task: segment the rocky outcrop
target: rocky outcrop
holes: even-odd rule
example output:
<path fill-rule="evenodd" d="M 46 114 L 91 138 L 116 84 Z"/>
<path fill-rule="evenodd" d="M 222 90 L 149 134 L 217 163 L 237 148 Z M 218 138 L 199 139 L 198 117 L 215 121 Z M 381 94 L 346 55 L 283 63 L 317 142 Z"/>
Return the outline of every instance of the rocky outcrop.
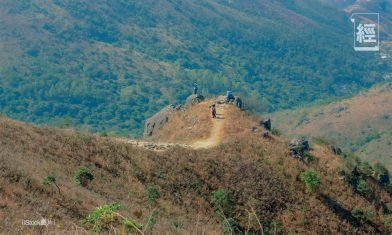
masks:
<path fill-rule="evenodd" d="M 228 100 L 226 96 L 218 96 L 216 100 L 216 103 L 219 104 L 229 104 L 234 105 L 239 108 L 242 109 L 243 105 L 243 103 L 240 97 L 238 96 L 234 96 L 234 98 L 230 99 L 229 98 Z"/>
<path fill-rule="evenodd" d="M 336 155 L 341 155 L 342 153 L 342 152 L 341 148 L 335 145 L 329 145 L 328 148 Z"/>
<path fill-rule="evenodd" d="M 203 96 L 199 94 L 194 94 L 190 96 L 189 96 L 186 101 L 184 106 L 186 107 L 184 108 L 187 108 L 192 105 L 194 105 L 200 103 L 205 100 L 204 96 Z"/>
<path fill-rule="evenodd" d="M 150 118 L 146 120 L 144 131 L 144 137 L 148 137 L 152 136 L 157 133 L 158 130 L 165 124 L 169 121 L 169 118 L 176 109 L 176 105 L 169 105 L 156 114 Z"/>
<path fill-rule="evenodd" d="M 170 105 L 164 108 L 160 111 L 150 118 L 146 120 L 145 125 L 143 137 L 150 137 L 156 134 L 160 128 L 168 122 L 171 115 L 177 110 L 183 110 L 187 108 L 189 108 L 189 106 L 197 104 L 205 100 L 205 97 L 199 94 L 193 94 L 186 99 L 185 105 Z"/>
<path fill-rule="evenodd" d="M 259 123 L 260 123 L 260 127 L 261 126 L 267 130 L 271 131 L 272 129 L 272 123 L 270 118 L 266 118 L 262 119 Z"/>
<path fill-rule="evenodd" d="M 310 150 L 309 141 L 305 138 L 301 137 L 303 138 L 295 138 L 291 140 L 289 144 L 289 148 L 290 154 L 294 157 L 304 158 L 303 157 L 303 156 L 305 152 Z"/>

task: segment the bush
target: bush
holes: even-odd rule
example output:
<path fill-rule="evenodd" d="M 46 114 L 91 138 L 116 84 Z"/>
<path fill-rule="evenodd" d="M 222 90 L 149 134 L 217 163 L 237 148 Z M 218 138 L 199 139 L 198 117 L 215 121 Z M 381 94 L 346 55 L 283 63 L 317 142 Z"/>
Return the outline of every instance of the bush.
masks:
<path fill-rule="evenodd" d="M 314 162 L 318 159 L 317 158 L 309 152 L 304 152 L 303 157 L 305 162 L 309 163 Z"/>
<path fill-rule="evenodd" d="M 145 191 L 145 196 L 150 204 L 156 204 L 157 202 L 157 200 L 160 196 L 159 192 L 155 186 L 151 185 L 147 187 Z"/>
<path fill-rule="evenodd" d="M 308 170 L 304 172 L 300 175 L 302 182 L 304 182 L 306 188 L 306 192 L 310 193 L 314 192 L 318 188 L 320 184 L 320 180 L 319 178 L 315 172 L 311 170 Z"/>
<path fill-rule="evenodd" d="M 46 176 L 43 180 L 43 184 L 48 186 L 56 182 L 56 180 L 55 176 L 53 176 L 49 175 L 51 176 Z"/>
<path fill-rule="evenodd" d="M 92 181 L 94 178 L 93 174 L 91 172 L 88 168 L 82 167 L 76 172 L 74 177 L 77 184 L 78 184 L 84 187 L 88 185 L 88 183 Z"/>
<path fill-rule="evenodd" d="M 361 162 L 358 166 L 360 172 L 364 175 L 369 177 L 373 175 L 374 171 L 372 167 L 369 163 L 365 161 L 366 162 Z"/>
<path fill-rule="evenodd" d="M 363 220 L 368 221 L 372 219 L 374 215 L 374 211 L 373 213 L 372 209 L 363 210 L 363 209 L 356 207 L 351 211 L 351 215 L 357 219 L 359 220 Z"/>
<path fill-rule="evenodd" d="M 366 181 L 362 179 L 358 180 L 356 188 L 356 189 L 360 194 L 364 196 L 368 196 L 370 194 L 371 190 L 368 185 Z"/>
<path fill-rule="evenodd" d="M 232 204 L 229 194 L 226 190 L 222 189 L 219 189 L 212 192 L 211 201 L 212 207 L 213 207 L 215 211 L 227 212 L 229 211 Z"/>
<path fill-rule="evenodd" d="M 142 227 L 132 220 L 124 217 L 117 213 L 121 206 L 117 202 L 109 205 L 103 205 L 95 208 L 82 222 L 90 227 L 93 232 L 98 232 L 109 231 L 113 226 L 122 224 L 121 225 L 131 233 L 135 233 L 139 232 Z"/>
<path fill-rule="evenodd" d="M 56 178 L 55 176 L 49 175 L 50 176 L 46 176 L 43 180 L 43 184 L 47 186 L 49 186 L 53 184 L 57 189 L 59 194 L 61 194 L 61 191 L 58 185 L 57 186 Z"/>
<path fill-rule="evenodd" d="M 233 218 L 229 217 L 226 216 L 229 215 L 233 205 L 233 203 L 230 197 L 229 192 L 223 189 L 219 189 L 212 192 L 211 201 L 212 206 L 218 217 L 221 222 L 221 225 L 223 234 L 233 234 L 238 225 L 237 221 Z"/>
<path fill-rule="evenodd" d="M 375 179 L 380 183 L 378 184 L 385 186 L 389 184 L 390 183 L 389 172 L 386 168 L 385 166 L 380 163 L 376 163 L 374 166 L 374 175 Z"/>

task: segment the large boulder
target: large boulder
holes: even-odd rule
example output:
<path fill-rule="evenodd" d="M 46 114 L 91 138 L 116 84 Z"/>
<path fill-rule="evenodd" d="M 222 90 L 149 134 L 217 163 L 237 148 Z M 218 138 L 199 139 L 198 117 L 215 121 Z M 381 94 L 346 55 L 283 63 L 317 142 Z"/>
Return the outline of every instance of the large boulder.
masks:
<path fill-rule="evenodd" d="M 309 142 L 306 138 L 302 137 L 303 138 L 295 138 L 290 141 L 289 146 L 290 153 L 292 156 L 303 157 L 303 155 L 305 152 L 310 150 Z"/>
<path fill-rule="evenodd" d="M 203 96 L 199 94 L 194 94 L 190 96 L 189 96 L 186 101 L 185 104 L 185 108 L 187 108 L 192 105 L 194 105 L 200 103 L 205 100 L 204 96 Z"/>
<path fill-rule="evenodd" d="M 169 121 L 169 118 L 176 109 L 176 105 L 169 105 L 156 114 L 150 118 L 146 120 L 144 131 L 144 137 L 148 137 L 152 136 L 157 133 L 158 130 L 165 124 Z"/>

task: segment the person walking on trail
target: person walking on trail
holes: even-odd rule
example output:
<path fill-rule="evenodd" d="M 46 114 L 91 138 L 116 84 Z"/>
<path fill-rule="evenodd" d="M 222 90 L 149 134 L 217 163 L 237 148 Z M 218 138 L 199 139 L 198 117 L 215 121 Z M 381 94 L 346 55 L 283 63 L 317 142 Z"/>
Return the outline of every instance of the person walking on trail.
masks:
<path fill-rule="evenodd" d="M 212 118 L 216 118 L 216 106 L 214 103 L 211 107 Z"/>

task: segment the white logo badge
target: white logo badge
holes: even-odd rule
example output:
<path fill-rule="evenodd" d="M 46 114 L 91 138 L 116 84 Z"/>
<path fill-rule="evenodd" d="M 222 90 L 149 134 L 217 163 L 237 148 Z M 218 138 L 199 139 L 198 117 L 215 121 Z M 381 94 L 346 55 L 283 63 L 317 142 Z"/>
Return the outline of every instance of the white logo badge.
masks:
<path fill-rule="evenodd" d="M 379 51 L 380 47 L 379 32 L 379 13 L 355 13 L 351 15 L 351 20 L 354 25 L 354 51 Z"/>

